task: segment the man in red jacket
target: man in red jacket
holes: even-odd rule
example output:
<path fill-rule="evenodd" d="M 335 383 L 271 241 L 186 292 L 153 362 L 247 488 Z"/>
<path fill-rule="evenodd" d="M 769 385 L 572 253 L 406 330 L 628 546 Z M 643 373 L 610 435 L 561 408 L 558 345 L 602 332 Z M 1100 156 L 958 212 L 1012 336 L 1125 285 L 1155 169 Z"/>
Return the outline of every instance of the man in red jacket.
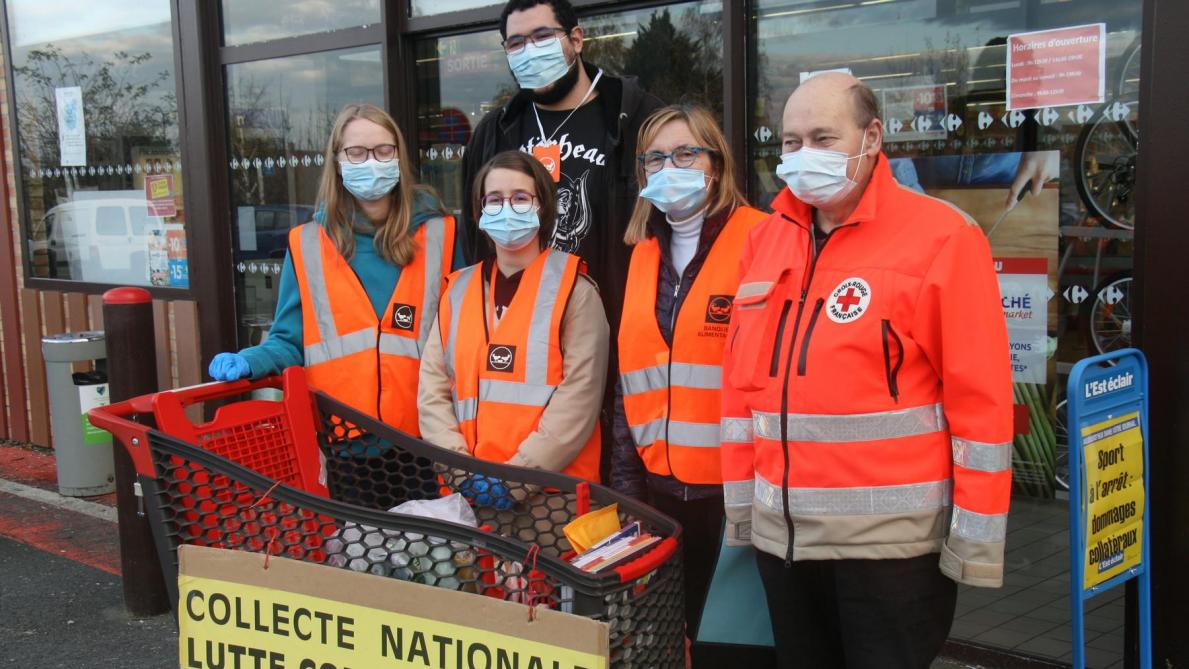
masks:
<path fill-rule="evenodd" d="M 971 218 L 949 204 L 898 186 L 881 151 L 882 127 L 875 95 L 849 74 L 831 73 L 811 78 L 791 95 L 783 115 L 783 160 L 776 173 L 788 184 L 773 203 L 774 213 L 754 230 L 744 251 L 723 369 L 722 457 L 729 543 L 755 545 L 782 667 L 928 667 L 948 635 L 954 613 L 957 582 L 986 587 L 1000 587 L 1011 480 L 1012 398 L 1006 326 L 987 239 Z"/>

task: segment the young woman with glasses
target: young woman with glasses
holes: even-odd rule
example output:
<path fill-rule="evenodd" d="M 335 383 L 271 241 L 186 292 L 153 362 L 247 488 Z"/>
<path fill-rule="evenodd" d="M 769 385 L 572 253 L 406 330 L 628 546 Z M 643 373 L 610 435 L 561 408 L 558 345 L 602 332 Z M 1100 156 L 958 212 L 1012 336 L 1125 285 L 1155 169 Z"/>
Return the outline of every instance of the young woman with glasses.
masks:
<path fill-rule="evenodd" d="M 351 104 L 340 111 L 328 139 L 314 220 L 289 231 L 289 249 L 282 268 L 275 318 L 265 342 L 234 353 L 220 353 L 210 362 L 209 374 L 218 381 L 265 377 L 294 365 L 305 365 L 309 383 L 339 400 L 414 435 L 418 434 L 416 391 L 420 359 L 435 318 L 443 279 L 462 259 L 455 243 L 455 224 L 431 189 L 416 184 L 403 135 L 389 114 L 371 104 Z"/>
<path fill-rule="evenodd" d="M 719 548 L 724 507 L 718 445 L 732 435 L 720 434 L 720 366 L 738 280 L 739 260 L 749 231 L 767 215 L 749 207 L 737 185 L 736 167 L 725 138 L 711 114 L 698 106 L 667 106 L 647 117 L 640 129 L 637 177 L 642 186 L 624 241 L 633 247 L 619 334 L 619 381 L 616 392 L 611 483 L 618 490 L 646 501 L 683 524 L 687 635 L 695 636 Z M 696 644 L 691 657 L 699 664 Z"/>
<path fill-rule="evenodd" d="M 548 247 L 557 212 L 554 181 L 538 160 L 516 150 L 499 153 L 478 171 L 474 184 L 475 210 L 481 213 L 477 228 L 485 233 L 495 254 L 450 276 L 443 290 L 436 329 L 422 360 L 419 399 L 422 437 L 437 445 L 491 461 L 562 472 L 593 481 L 599 479 L 600 435 L 597 422 L 608 363 L 609 327 L 597 289 L 578 257 Z M 514 502 L 503 484 L 480 478 L 461 488 L 478 503 L 508 509 Z"/>

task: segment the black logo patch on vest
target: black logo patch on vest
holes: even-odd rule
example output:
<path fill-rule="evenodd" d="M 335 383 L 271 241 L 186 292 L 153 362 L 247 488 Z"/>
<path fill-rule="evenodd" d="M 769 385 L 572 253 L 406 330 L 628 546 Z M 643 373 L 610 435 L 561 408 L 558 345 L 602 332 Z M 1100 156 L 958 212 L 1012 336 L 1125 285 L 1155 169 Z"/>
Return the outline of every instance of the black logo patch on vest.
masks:
<path fill-rule="evenodd" d="M 487 367 L 488 371 L 499 372 L 511 372 L 514 368 L 515 364 L 516 346 L 500 344 L 489 344 L 489 348 L 487 360 Z"/>
<path fill-rule="evenodd" d="M 734 296 L 730 295 L 710 295 L 708 302 L 705 320 L 709 323 L 725 324 L 729 322 L 732 310 Z"/>
<path fill-rule="evenodd" d="M 391 326 L 395 329 L 408 331 L 412 331 L 414 327 L 416 311 L 416 306 L 398 303 L 394 303 L 393 308 Z"/>

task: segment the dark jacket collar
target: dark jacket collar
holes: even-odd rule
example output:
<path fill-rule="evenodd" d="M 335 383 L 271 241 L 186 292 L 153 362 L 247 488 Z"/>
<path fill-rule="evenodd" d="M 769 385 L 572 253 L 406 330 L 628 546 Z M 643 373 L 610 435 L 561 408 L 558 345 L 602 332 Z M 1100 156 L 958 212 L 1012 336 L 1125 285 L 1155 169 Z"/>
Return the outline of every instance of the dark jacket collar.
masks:
<path fill-rule="evenodd" d="M 700 264 L 700 260 L 705 256 L 725 226 L 731 211 L 724 210 L 707 219 L 703 222 L 698 245 L 693 261 Z M 671 249 L 671 242 L 672 230 L 666 219 L 665 214 L 654 208 L 648 222 L 649 234 L 657 239 L 663 262 L 667 265 L 672 266 Z"/>

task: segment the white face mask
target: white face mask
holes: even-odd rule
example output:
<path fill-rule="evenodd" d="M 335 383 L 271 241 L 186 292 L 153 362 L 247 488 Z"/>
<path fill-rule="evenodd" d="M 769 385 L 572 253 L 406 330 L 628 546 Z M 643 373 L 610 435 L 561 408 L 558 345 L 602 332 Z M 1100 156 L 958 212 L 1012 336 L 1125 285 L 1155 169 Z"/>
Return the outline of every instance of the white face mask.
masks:
<path fill-rule="evenodd" d="M 849 160 L 859 158 L 859 164 L 855 170 L 856 177 L 861 167 L 865 153 L 865 136 L 860 153 L 852 157 L 842 152 L 804 147 L 794 152 L 782 154 L 782 161 L 776 170 L 777 176 L 787 183 L 790 189 L 797 198 L 813 207 L 829 206 L 843 199 L 857 186 L 857 182 L 846 175 Z"/>

